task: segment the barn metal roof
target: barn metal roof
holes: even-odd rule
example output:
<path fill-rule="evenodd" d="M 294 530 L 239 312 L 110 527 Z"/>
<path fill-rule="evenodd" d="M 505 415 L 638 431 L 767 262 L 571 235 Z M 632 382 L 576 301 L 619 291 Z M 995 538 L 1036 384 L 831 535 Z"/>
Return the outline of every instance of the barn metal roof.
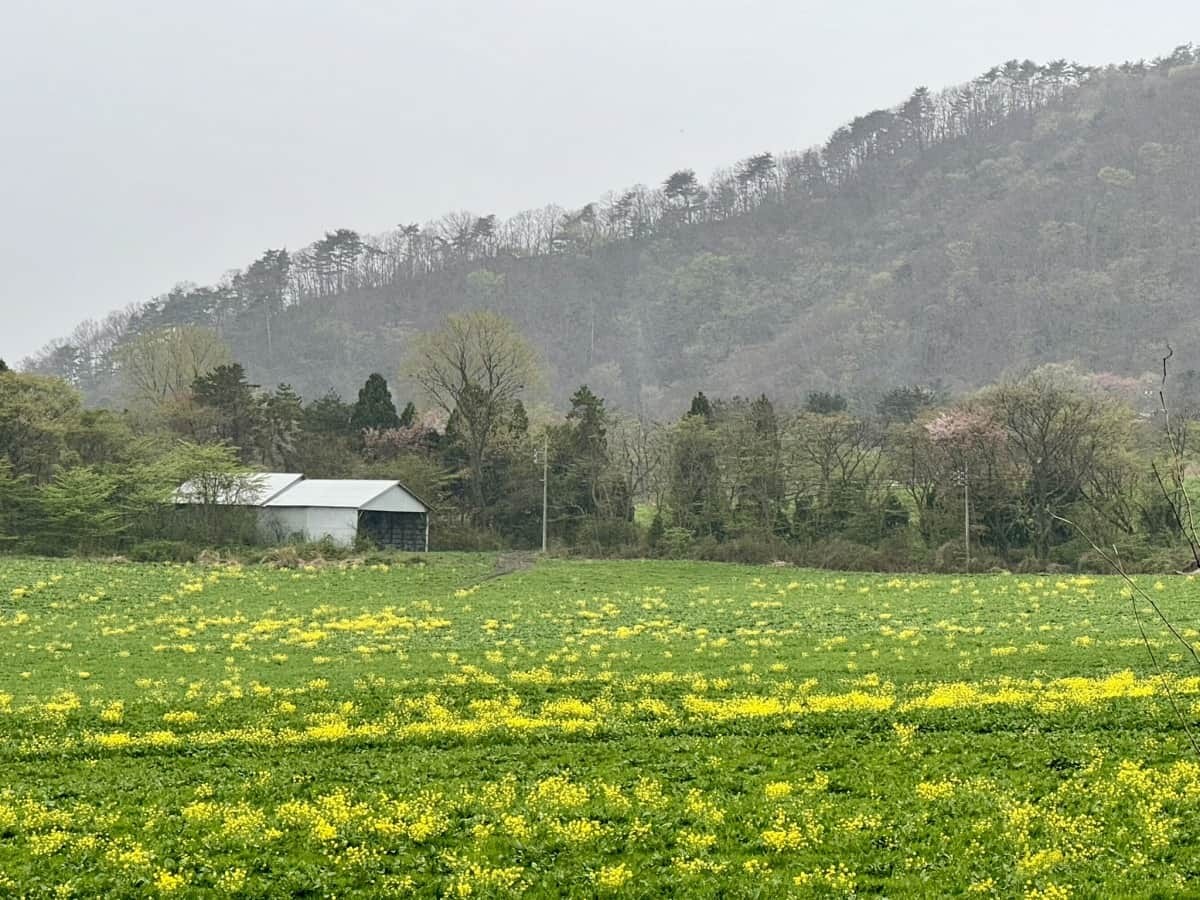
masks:
<path fill-rule="evenodd" d="M 304 476 L 298 473 L 254 473 L 246 479 L 248 484 L 252 478 L 253 487 L 244 489 L 235 487 L 227 490 L 222 495 L 215 498 L 215 502 L 222 505 L 257 506 L 264 505 L 295 484 L 302 481 Z M 174 502 L 181 504 L 204 503 L 203 488 L 194 481 L 189 481 L 178 488 L 174 495 Z"/>
<path fill-rule="evenodd" d="M 306 479 L 295 484 L 262 505 L 270 507 L 315 507 L 360 509 L 395 487 L 416 500 L 423 507 L 428 507 L 397 480 L 331 479 Z"/>

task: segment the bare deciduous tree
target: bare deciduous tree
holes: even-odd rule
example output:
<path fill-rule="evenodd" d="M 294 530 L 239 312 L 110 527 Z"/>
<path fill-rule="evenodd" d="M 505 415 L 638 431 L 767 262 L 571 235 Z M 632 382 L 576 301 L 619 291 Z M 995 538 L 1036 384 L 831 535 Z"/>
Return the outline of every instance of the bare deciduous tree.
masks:
<path fill-rule="evenodd" d="M 122 345 L 119 351 L 119 365 L 122 378 L 133 400 L 145 402 L 157 407 L 186 393 L 195 379 L 207 373 L 217 366 L 232 363 L 232 356 L 226 343 L 211 329 L 193 326 L 177 326 L 146 333 Z"/>
<path fill-rule="evenodd" d="M 473 501 L 477 515 L 484 509 L 483 477 L 486 458 L 500 427 L 512 413 L 513 406 L 524 390 L 540 383 L 541 375 L 537 354 L 509 320 L 488 311 L 448 316 L 443 329 L 418 338 L 405 368 L 406 374 L 418 383 L 435 403 L 449 414 L 457 412 L 462 424 Z"/>

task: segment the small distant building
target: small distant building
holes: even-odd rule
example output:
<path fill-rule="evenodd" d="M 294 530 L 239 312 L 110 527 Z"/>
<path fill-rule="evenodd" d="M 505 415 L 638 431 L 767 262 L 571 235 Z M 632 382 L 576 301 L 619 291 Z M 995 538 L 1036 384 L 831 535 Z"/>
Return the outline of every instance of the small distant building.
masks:
<path fill-rule="evenodd" d="M 261 524 L 267 532 L 280 538 L 299 534 L 308 540 L 330 539 L 337 545 L 350 547 L 360 535 L 369 538 L 381 548 L 420 552 L 428 551 L 429 506 L 396 480 L 305 479 L 292 484 L 261 504 Z"/>

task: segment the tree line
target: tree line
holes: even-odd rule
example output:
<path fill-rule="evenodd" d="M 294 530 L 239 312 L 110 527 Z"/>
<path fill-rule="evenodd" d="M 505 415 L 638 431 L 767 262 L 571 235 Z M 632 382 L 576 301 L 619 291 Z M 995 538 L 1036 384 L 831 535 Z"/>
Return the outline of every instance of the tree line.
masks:
<path fill-rule="evenodd" d="M 675 418 L 657 421 L 615 408 L 585 384 L 573 391 L 564 410 L 539 401 L 545 373 L 541 358 L 511 321 L 483 312 L 455 315 L 414 341 L 396 383 L 409 385 L 414 395 L 400 403 L 383 373 L 370 373 L 352 401 L 331 393 L 305 400 L 286 383 L 269 389 L 253 384 L 214 332 L 189 326 L 141 336 L 123 370 L 131 405 L 121 412 L 86 407 L 76 389 L 60 378 L 0 370 L 0 541 L 23 551 L 190 555 L 202 547 L 255 543 L 252 517 L 174 510 L 173 490 L 189 478 L 231 478 L 257 470 L 296 471 L 312 477 L 397 478 L 433 506 L 434 548 L 538 547 L 541 535 L 543 462 L 551 545 L 573 552 L 798 562 L 850 568 L 979 568 L 1099 565 L 1085 540 L 1062 521 L 1067 517 L 1095 539 L 1120 546 L 1126 560 L 1160 568 L 1178 565 L 1186 552 L 1178 510 L 1185 507 L 1184 482 L 1165 487 L 1160 476 L 1170 449 L 1147 382 L 1058 365 L 1041 367 L 956 398 L 923 385 L 895 385 L 867 409 L 834 392 L 814 390 L 790 405 L 766 396 L 710 398 L 700 391 Z M 1182 448 L 1200 415 L 1200 375 L 1188 371 L 1170 384 L 1172 437 Z"/>

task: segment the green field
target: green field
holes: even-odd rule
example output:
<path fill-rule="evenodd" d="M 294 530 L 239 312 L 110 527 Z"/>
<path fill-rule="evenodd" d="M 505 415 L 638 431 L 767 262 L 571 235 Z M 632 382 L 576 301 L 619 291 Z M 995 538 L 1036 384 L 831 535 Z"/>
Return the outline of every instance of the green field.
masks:
<path fill-rule="evenodd" d="M 552 561 L 496 578 L 490 555 L 433 555 L 421 563 L 300 570 L 0 560 L 0 894 L 40 896 L 218 895 L 679 896 L 1175 896 L 1200 893 L 1200 765 L 1169 702 L 1193 722 L 1200 711 L 1200 674 L 1156 621 L 1146 626 L 1167 676 L 1155 675 L 1124 588 L 1114 579 L 1016 576 L 900 578 L 693 563 Z M 1181 626 L 1196 622 L 1199 582 L 1178 577 L 1143 584 Z"/>

